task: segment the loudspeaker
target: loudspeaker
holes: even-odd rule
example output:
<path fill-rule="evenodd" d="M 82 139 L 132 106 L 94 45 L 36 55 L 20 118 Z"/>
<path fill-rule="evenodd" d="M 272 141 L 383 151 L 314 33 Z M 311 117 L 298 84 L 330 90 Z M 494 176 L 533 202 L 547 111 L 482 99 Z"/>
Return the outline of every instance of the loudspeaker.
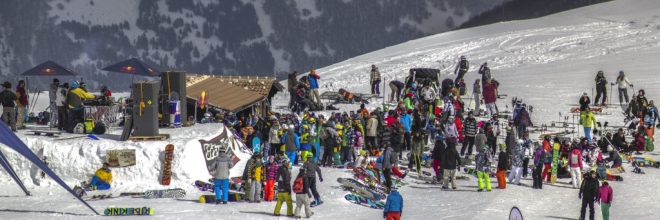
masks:
<path fill-rule="evenodd" d="M 159 86 L 158 82 L 154 81 L 153 82 L 133 83 L 132 88 L 132 93 L 134 98 L 133 103 L 133 136 L 156 136 L 159 134 L 158 129 L 158 90 Z M 140 109 L 141 103 L 144 103 L 144 107 Z"/>
<path fill-rule="evenodd" d="M 188 117 L 186 104 L 187 99 L 186 94 L 186 71 L 167 71 L 165 72 L 161 72 L 160 76 L 161 78 L 161 94 L 165 97 L 169 97 L 173 99 L 178 95 L 178 99 L 176 99 L 180 101 L 180 108 L 181 122 L 182 124 L 187 122 L 187 117 Z M 169 108 L 166 104 L 163 108 L 164 111 L 161 111 L 163 115 L 162 119 L 164 123 L 168 124 L 172 123 L 169 116 L 170 115 Z"/>

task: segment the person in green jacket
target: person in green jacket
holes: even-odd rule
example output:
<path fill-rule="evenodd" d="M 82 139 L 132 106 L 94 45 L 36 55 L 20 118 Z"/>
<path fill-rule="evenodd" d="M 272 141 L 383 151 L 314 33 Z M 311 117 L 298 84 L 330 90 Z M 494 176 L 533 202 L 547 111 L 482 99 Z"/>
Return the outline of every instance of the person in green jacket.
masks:
<path fill-rule="evenodd" d="M 413 110 L 415 109 L 414 107 L 413 98 L 413 94 L 412 92 L 408 92 L 406 95 L 406 97 L 404 99 L 404 103 L 407 110 Z"/>
<path fill-rule="evenodd" d="M 592 129 L 596 124 L 596 121 L 594 113 L 592 112 L 590 107 L 585 107 L 586 112 L 585 113 L 581 115 L 581 119 L 583 127 L 584 127 L 585 137 L 588 139 L 589 143 L 592 143 L 591 133 Z"/>

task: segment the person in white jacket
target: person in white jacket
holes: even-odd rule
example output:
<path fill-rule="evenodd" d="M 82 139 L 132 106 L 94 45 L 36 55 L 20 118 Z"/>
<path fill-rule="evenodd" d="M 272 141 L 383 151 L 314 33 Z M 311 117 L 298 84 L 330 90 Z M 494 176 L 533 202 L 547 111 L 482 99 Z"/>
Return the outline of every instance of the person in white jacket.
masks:
<path fill-rule="evenodd" d="M 629 82 L 623 71 L 620 71 L 615 83 L 610 84 L 613 85 L 618 85 L 619 101 L 622 105 L 629 102 L 629 100 L 627 92 L 627 87 L 633 85 L 629 83 Z M 623 97 L 625 97 L 625 103 L 623 101 Z"/>
<path fill-rule="evenodd" d="M 524 146 L 523 148 L 524 141 L 522 139 L 518 139 L 516 146 L 512 149 L 513 160 L 512 158 L 512 168 L 508 178 L 509 183 L 514 183 L 512 184 L 520 185 L 520 179 L 522 174 L 523 164 L 523 159 L 525 156 Z M 515 183 L 514 181 L 515 178 Z"/>
<path fill-rule="evenodd" d="M 459 136 L 455 123 L 455 118 L 452 116 L 450 116 L 445 124 L 444 128 L 445 132 L 445 137 L 448 138 L 452 138 L 455 144 L 457 141 Z"/>

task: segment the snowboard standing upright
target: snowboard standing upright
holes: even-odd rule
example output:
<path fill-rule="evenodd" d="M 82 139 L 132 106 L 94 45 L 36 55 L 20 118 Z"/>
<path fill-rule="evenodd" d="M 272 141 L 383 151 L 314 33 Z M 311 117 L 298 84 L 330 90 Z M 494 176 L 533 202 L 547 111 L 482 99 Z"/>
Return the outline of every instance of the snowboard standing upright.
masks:
<path fill-rule="evenodd" d="M 169 143 L 166 147 L 165 152 L 165 156 L 163 166 L 163 170 L 161 184 L 164 185 L 170 185 L 170 183 L 172 172 L 172 164 L 174 149 L 174 145 L 170 144 Z"/>
<path fill-rule="evenodd" d="M 557 173 L 559 162 L 560 164 L 559 157 L 559 151 L 560 145 L 557 145 L 553 146 L 553 155 L 551 171 L 551 184 L 553 184 L 556 182 L 557 178 Z"/>

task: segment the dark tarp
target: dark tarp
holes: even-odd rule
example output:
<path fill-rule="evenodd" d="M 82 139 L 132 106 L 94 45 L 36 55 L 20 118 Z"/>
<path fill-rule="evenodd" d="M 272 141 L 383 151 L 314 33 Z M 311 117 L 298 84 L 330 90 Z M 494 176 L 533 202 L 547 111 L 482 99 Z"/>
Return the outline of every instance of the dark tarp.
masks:
<path fill-rule="evenodd" d="M 80 197 L 67 185 L 36 155 L 13 133 L 5 123 L 0 121 L 0 143 L 4 144 L 22 155 L 26 158 L 33 163 L 64 188 L 73 195 L 84 204 L 98 215 L 100 214 L 95 210 Z M 22 183 L 15 174 L 13 170 L 4 156 L 3 155 L 0 159 L 5 162 L 0 162 L 5 168 L 9 167 L 7 171 L 16 180 L 18 184 L 22 186 Z"/>
<path fill-rule="evenodd" d="M 52 61 L 47 61 L 34 67 L 20 74 L 20 75 L 27 76 L 70 76 L 77 75 L 75 72 L 70 69 L 64 67 Z"/>
<path fill-rule="evenodd" d="M 159 77 L 159 71 L 153 68 L 147 64 L 141 61 L 136 58 L 131 58 L 131 59 L 120 62 L 104 68 L 102 70 L 114 72 L 127 73 L 125 74 L 138 75 L 152 77 Z"/>

